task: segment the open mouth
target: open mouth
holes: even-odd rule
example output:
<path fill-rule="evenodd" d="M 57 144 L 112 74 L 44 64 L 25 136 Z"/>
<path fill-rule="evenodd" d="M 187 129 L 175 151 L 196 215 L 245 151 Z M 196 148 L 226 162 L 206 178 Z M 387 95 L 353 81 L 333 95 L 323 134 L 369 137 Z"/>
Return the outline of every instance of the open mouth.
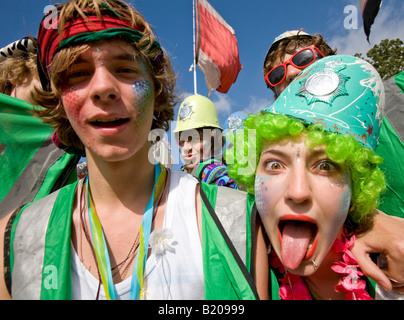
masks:
<path fill-rule="evenodd" d="M 113 128 L 121 125 L 128 122 L 130 120 L 127 118 L 118 118 L 114 119 L 104 119 L 106 120 L 97 119 L 96 121 L 92 121 L 91 124 L 94 126 L 102 128 Z"/>
<path fill-rule="evenodd" d="M 289 269 L 292 270 L 296 269 L 301 263 L 304 260 L 310 259 L 314 253 L 317 245 L 318 237 L 318 228 L 315 221 L 305 216 L 298 217 L 294 216 L 292 220 L 287 217 L 283 217 L 279 222 L 278 229 L 281 248 L 281 256 L 283 264 Z"/>

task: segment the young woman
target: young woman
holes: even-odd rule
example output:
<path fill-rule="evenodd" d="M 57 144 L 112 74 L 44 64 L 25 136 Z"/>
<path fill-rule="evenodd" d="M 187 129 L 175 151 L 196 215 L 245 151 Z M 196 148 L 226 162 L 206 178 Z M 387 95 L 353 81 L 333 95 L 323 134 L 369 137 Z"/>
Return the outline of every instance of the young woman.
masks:
<path fill-rule="evenodd" d="M 376 233 L 365 237 L 373 243 L 370 247 L 357 244 L 354 248 L 358 259 L 363 266 L 364 270 L 375 278 L 387 280 L 386 276 L 378 271 L 370 261 L 369 256 L 364 253 L 363 249 L 369 253 L 383 252 L 382 247 L 389 247 L 387 254 L 389 262 L 388 270 L 383 270 L 390 279 L 401 279 L 397 282 L 386 283 L 388 289 L 393 285 L 396 289 L 401 285 L 401 292 L 404 293 L 404 263 L 400 257 L 403 245 L 401 234 L 404 227 L 403 221 L 392 216 L 404 217 L 404 204 L 401 195 L 404 188 L 404 180 L 398 172 L 403 172 L 402 164 L 399 160 L 404 153 L 402 135 L 398 126 L 392 123 L 400 123 L 400 115 L 392 97 L 396 93 L 386 86 L 386 101 L 383 111 L 383 120 L 379 136 L 379 143 L 375 152 L 385 160 L 379 165 L 386 177 L 386 188 L 381 196 L 382 200 L 379 204 L 378 209 L 386 214 L 377 216 L 374 230 L 380 230 L 381 238 L 375 238 Z M 275 100 L 304 69 L 317 60 L 326 56 L 335 55 L 337 50 L 331 48 L 320 34 L 311 35 L 301 30 L 287 31 L 277 36 L 271 44 L 264 59 L 263 68 L 264 81 L 274 94 Z M 387 230 L 394 238 L 382 244 L 383 238 Z M 402 96 L 401 91 L 397 96 Z M 389 84 L 384 82 L 385 86 Z"/>
<path fill-rule="evenodd" d="M 356 235 L 370 229 L 380 193 L 385 187 L 384 177 L 377 165 L 383 160 L 374 153 L 382 120 L 380 112 L 384 103 L 384 90 L 380 77 L 375 69 L 363 60 L 347 56 L 331 56 L 315 62 L 296 78 L 270 108 L 244 121 L 244 130 L 254 130 L 257 138 L 235 146 L 243 151 L 249 143 L 255 144 L 258 160 L 253 175 L 237 175 L 238 171 L 243 168 L 242 163 L 231 166 L 230 174 L 250 192 L 254 193 L 259 213 L 272 246 L 272 298 L 293 299 L 370 299 L 369 292 L 373 290 L 361 279 L 363 275 L 351 251 Z"/>
<path fill-rule="evenodd" d="M 0 283 L 1 298 L 35 299 L 257 299 L 259 291 L 265 299 L 267 275 L 264 242 L 256 236 L 255 217 L 251 216 L 252 200 L 244 193 L 234 190 L 225 190 L 237 213 L 233 221 L 245 223 L 222 226 L 215 213 L 229 206 L 217 187 L 201 185 L 190 175 L 176 171 L 171 171 L 159 164 L 149 163 L 148 156 L 151 145 L 148 139 L 150 130 L 156 128 L 168 129 L 177 99 L 175 92 L 175 77 L 168 58 L 156 40 L 150 27 L 140 14 L 127 3 L 117 0 L 73 0 L 57 8 L 58 29 L 49 28 L 48 18 L 56 16 L 51 11 L 43 20 L 38 33 L 40 72 L 43 87 L 49 91 L 49 99 L 42 99 L 41 104 L 44 108 L 38 111 L 43 120 L 56 128 L 58 144 L 70 152 L 86 155 L 88 166 L 87 177 L 3 219 L 2 226 L 5 230 L 4 263 L 5 278 Z M 234 226 L 240 231 L 236 248 L 230 243 Z M 253 271 L 265 290 L 255 289 Z M 261 263 L 254 264 L 253 256 L 263 258 Z"/>

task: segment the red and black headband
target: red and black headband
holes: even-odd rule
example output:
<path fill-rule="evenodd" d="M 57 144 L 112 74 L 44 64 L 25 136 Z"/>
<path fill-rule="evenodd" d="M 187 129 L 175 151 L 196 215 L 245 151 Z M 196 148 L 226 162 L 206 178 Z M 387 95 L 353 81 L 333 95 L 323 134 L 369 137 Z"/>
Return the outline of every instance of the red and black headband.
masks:
<path fill-rule="evenodd" d="M 54 18 L 54 10 L 49 11 L 42 19 L 38 32 L 38 70 L 41 82 L 44 90 L 49 90 L 50 78 L 49 67 L 55 54 L 61 49 L 66 47 L 99 41 L 115 37 L 119 37 L 137 42 L 143 38 L 143 34 L 144 28 L 132 25 L 129 18 L 122 13 L 113 11 L 110 9 L 101 10 L 102 16 L 101 20 L 94 11 L 85 11 L 86 18 L 80 17 L 67 21 L 60 36 L 57 27 L 59 20 L 59 15 L 62 8 L 59 4 L 56 8 L 58 17 Z M 155 47 L 159 49 L 160 53 L 155 62 L 159 63 L 162 59 L 163 53 L 160 46 L 157 41 L 154 41 L 151 48 Z M 51 25 L 49 19 L 57 19 L 57 23 L 53 20 Z"/>

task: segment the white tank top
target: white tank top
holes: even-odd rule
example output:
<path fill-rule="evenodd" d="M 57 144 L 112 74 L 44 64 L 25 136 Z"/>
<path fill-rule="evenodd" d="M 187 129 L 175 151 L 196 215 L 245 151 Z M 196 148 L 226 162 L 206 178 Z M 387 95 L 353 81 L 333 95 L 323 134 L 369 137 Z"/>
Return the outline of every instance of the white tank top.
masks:
<path fill-rule="evenodd" d="M 198 181 L 189 174 L 175 170 L 171 170 L 170 187 L 163 225 L 163 229 L 154 231 L 150 236 L 150 245 L 152 245 L 152 238 L 160 239 L 160 244 L 165 242 L 165 246 L 157 245 L 151 248 L 151 254 L 147 260 L 145 269 L 144 288 L 146 292 L 144 299 L 155 300 L 178 300 L 182 299 L 197 300 L 204 299 L 204 284 L 202 254 L 202 248 L 196 219 L 195 200 L 195 189 Z M 96 298 L 99 282 L 85 267 L 72 246 L 72 261 L 71 265 L 72 273 L 72 299 L 77 300 L 88 300 Z M 115 285 L 117 299 L 124 300 L 130 298 L 131 276 L 123 281 Z M 106 299 L 104 290 L 101 285 L 100 299 Z"/>

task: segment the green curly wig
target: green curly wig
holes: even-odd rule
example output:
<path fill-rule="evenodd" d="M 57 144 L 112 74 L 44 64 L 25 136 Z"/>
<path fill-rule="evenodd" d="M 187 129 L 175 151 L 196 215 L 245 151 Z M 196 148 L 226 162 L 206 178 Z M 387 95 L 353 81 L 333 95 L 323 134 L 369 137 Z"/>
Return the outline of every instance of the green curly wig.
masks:
<path fill-rule="evenodd" d="M 264 144 L 275 143 L 286 136 L 296 137 L 302 134 L 306 134 L 305 143 L 306 147 L 311 148 L 321 145 L 326 145 L 325 152 L 330 160 L 350 169 L 352 180 L 351 210 L 349 216 L 351 221 L 358 226 L 365 225 L 372 220 L 374 209 L 377 208 L 379 195 L 385 188 L 384 175 L 378 166 L 383 160 L 372 151 L 362 146 L 351 136 L 325 131 L 321 125 L 317 124 L 308 125 L 302 121 L 280 114 L 276 114 L 261 112 L 256 115 L 251 115 L 243 121 L 244 130 L 239 130 L 233 138 L 235 142 L 225 153 L 225 158 L 230 170 L 229 174 L 239 184 L 240 188 L 254 195 L 255 173 Z"/>

